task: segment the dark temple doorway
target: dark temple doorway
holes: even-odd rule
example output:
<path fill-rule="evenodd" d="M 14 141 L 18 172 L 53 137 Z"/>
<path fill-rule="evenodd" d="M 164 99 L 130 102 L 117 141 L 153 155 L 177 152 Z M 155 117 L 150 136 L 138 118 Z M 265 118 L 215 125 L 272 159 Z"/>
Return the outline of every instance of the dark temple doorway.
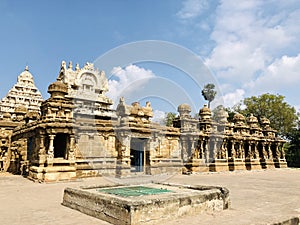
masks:
<path fill-rule="evenodd" d="M 146 147 L 147 139 L 139 138 L 131 138 L 130 149 L 131 168 L 131 172 L 146 172 L 146 166 L 150 163 L 149 160 L 149 154 L 147 154 L 146 149 Z"/>
<path fill-rule="evenodd" d="M 68 134 L 61 133 L 57 133 L 54 139 L 54 158 L 66 158 L 67 148 L 67 146 Z"/>

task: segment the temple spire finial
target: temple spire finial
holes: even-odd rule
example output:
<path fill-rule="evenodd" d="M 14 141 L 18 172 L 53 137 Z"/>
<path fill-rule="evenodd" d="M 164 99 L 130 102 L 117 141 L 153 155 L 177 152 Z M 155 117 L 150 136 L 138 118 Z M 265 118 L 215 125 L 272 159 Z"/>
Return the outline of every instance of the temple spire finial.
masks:
<path fill-rule="evenodd" d="M 70 61 L 68 65 L 68 69 L 72 69 L 73 65 L 72 66 L 72 61 Z"/>

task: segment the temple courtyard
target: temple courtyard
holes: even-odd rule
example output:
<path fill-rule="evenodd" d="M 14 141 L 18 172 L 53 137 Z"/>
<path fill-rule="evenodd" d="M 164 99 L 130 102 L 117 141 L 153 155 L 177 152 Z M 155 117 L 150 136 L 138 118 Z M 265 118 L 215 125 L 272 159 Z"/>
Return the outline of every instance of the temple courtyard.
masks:
<path fill-rule="evenodd" d="M 165 222 L 164 225 L 182 224 L 253 224 L 298 224 L 300 216 L 300 169 L 282 169 L 251 171 L 241 171 L 210 173 L 203 173 L 188 175 L 173 175 L 139 176 L 135 178 L 125 178 L 119 179 L 112 177 L 100 177 L 80 179 L 72 182 L 44 183 L 33 182 L 23 177 L 9 174 L 1 174 L 0 179 L 0 196 L 1 202 L 0 206 L 1 224 L 20 224 L 24 225 L 43 224 L 85 225 L 96 224 L 110 224 L 100 220 L 89 216 L 61 205 L 63 198 L 63 192 L 66 187 L 77 187 L 91 185 L 109 185 L 117 183 L 126 184 L 132 184 L 145 183 L 153 181 L 173 183 L 178 184 L 223 186 L 229 189 L 230 193 L 231 204 L 230 209 L 212 213 L 202 213 L 198 215 L 186 216 Z"/>

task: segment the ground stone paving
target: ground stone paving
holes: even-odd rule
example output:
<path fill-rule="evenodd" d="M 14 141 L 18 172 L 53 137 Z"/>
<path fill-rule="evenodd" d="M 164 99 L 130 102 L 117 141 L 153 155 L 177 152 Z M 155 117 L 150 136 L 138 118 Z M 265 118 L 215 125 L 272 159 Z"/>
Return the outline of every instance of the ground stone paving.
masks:
<path fill-rule="evenodd" d="M 23 177 L 6 174 L 0 175 L 0 224 L 11 225 L 34 225 L 38 224 L 43 225 L 56 225 L 60 224 L 67 225 L 108 225 L 109 223 L 99 220 L 63 206 L 61 204 L 63 196 L 63 191 L 65 187 L 75 187 L 98 184 L 127 183 L 136 183 L 137 178 L 144 183 L 148 181 L 155 181 L 181 184 L 222 186 L 226 187 L 230 190 L 231 204 L 231 209 L 220 212 L 199 214 L 194 216 L 184 217 L 170 221 L 164 222 L 164 225 L 185 224 L 193 225 L 210 224 L 242 225 L 259 224 L 273 224 L 295 218 L 300 218 L 300 169 L 275 169 L 273 170 L 224 172 L 220 173 L 206 173 L 189 175 L 163 176 L 157 176 L 153 177 L 147 176 L 138 177 L 135 179 L 126 179 L 106 178 L 102 177 L 83 179 L 72 182 L 65 182 L 45 184 L 34 183 Z M 288 223 L 293 225 L 296 223 Z"/>

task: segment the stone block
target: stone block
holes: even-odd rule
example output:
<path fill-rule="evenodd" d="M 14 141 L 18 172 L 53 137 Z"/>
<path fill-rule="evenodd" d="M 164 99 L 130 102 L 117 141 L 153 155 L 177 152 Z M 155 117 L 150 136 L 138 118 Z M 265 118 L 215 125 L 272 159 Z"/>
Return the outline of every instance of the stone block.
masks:
<path fill-rule="evenodd" d="M 72 180 L 76 179 L 76 170 L 74 166 L 59 166 L 41 167 L 31 166 L 29 170 L 29 174 L 28 178 L 34 180 L 36 180 L 46 182 L 52 182 L 66 180 Z"/>
<path fill-rule="evenodd" d="M 214 172 L 218 172 L 227 171 L 229 170 L 228 161 L 225 159 L 215 159 L 214 162 L 210 163 L 209 166 L 209 171 Z"/>
<path fill-rule="evenodd" d="M 244 159 L 229 159 L 228 161 L 229 171 L 242 170 L 246 170 L 245 162 Z"/>
<path fill-rule="evenodd" d="M 274 169 L 275 167 L 275 165 L 273 159 L 262 159 L 260 160 L 261 166 L 263 169 Z"/>
<path fill-rule="evenodd" d="M 287 168 L 287 163 L 285 159 L 274 159 L 274 164 L 275 168 Z"/>
<path fill-rule="evenodd" d="M 195 186 L 186 186 L 170 184 L 160 184 L 146 184 L 142 186 L 111 186 L 105 187 L 97 186 L 78 189 L 66 188 L 64 192 L 63 205 L 108 222 L 113 224 L 126 225 L 155 224 L 186 215 L 191 215 L 206 212 L 220 211 L 229 207 L 229 192 L 226 188 Z M 126 190 L 137 189 L 154 189 L 152 193 L 139 192 L 132 194 Z"/>
<path fill-rule="evenodd" d="M 194 173 L 201 172 L 208 172 L 209 170 L 209 168 L 207 164 L 206 164 L 204 159 L 193 159 L 189 162 L 184 164 L 186 165 L 185 166 L 187 170 L 187 172 L 193 172 L 191 173 L 196 172 Z"/>
<path fill-rule="evenodd" d="M 258 170 L 262 169 L 260 162 L 260 160 L 258 159 L 246 159 L 245 161 L 245 165 L 247 170 Z"/>

